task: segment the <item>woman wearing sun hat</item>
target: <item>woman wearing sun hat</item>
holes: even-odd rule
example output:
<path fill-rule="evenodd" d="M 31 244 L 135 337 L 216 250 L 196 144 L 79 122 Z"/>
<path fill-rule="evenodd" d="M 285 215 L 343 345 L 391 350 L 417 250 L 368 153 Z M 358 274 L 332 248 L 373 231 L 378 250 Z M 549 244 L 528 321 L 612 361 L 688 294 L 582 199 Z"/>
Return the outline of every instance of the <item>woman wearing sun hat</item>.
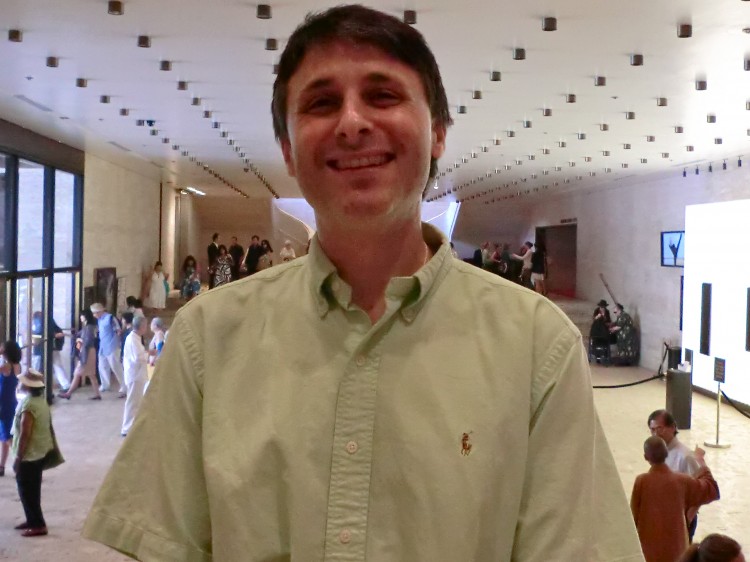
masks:
<path fill-rule="evenodd" d="M 49 407 L 44 394 L 44 376 L 30 368 L 27 373 L 18 376 L 20 388 L 25 394 L 16 411 L 13 426 L 13 434 L 12 451 L 15 457 L 14 468 L 19 496 L 26 516 L 26 521 L 15 528 L 22 531 L 22 536 L 27 537 L 46 535 L 48 533 L 41 506 L 41 484 L 46 455 L 55 448 L 51 426 L 51 416 Z"/>

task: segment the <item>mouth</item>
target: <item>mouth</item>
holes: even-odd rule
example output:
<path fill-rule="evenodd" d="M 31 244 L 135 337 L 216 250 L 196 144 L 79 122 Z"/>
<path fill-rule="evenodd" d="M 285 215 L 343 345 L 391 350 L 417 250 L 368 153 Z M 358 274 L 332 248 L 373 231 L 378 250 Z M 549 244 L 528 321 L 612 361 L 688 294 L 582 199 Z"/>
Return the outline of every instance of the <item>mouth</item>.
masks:
<path fill-rule="evenodd" d="M 344 171 L 357 170 L 380 167 L 389 163 L 395 159 L 395 155 L 391 153 L 383 153 L 375 155 L 352 157 L 333 159 L 327 160 L 327 165 L 337 171 Z"/>

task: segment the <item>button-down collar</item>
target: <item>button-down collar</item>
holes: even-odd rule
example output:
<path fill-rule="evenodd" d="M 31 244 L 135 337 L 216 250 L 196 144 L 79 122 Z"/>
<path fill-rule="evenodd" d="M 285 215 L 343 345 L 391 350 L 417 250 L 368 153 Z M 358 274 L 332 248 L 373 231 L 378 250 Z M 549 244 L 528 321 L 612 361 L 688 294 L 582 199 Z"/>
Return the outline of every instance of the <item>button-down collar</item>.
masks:
<path fill-rule="evenodd" d="M 414 275 L 406 277 L 395 277 L 390 280 L 385 293 L 386 299 L 401 300 L 401 315 L 406 322 L 412 322 L 419 313 L 430 290 L 439 283 L 449 270 L 452 258 L 447 238 L 436 227 L 422 222 L 422 237 L 433 255 Z M 316 234 L 311 241 L 308 259 L 311 273 L 311 288 L 315 296 L 319 315 L 323 318 L 333 306 L 337 305 L 345 309 L 350 309 L 352 289 L 338 274 L 336 268 L 327 256 L 320 245 Z"/>

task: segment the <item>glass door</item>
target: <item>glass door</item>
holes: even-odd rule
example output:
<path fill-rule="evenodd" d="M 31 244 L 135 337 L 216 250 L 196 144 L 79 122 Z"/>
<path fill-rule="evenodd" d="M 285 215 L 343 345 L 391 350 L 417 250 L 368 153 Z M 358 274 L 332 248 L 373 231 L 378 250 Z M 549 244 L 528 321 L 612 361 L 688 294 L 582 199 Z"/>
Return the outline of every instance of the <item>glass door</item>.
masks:
<path fill-rule="evenodd" d="M 44 334 L 47 333 L 46 326 L 46 296 L 47 284 L 44 277 L 36 277 L 30 276 L 16 280 L 16 293 L 17 297 L 15 314 L 16 318 L 16 340 L 22 350 L 22 370 L 33 368 L 43 373 L 46 371 L 46 347 Z"/>

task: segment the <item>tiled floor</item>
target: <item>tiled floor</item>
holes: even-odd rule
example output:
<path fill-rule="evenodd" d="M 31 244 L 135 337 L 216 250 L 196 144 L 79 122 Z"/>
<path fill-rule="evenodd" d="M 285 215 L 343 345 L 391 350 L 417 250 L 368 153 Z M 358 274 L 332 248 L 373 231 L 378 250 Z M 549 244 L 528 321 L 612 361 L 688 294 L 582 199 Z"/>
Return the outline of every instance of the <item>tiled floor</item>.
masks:
<path fill-rule="evenodd" d="M 127 560 L 123 556 L 79 537 L 86 512 L 121 441 L 119 434 L 123 402 L 109 392 L 100 403 L 87 400 L 90 391 L 82 390 L 70 400 L 55 404 L 53 412 L 57 433 L 68 463 L 44 475 L 43 504 L 50 532 L 50 536 L 23 540 L 12 528 L 21 518 L 21 507 L 17 497 L 14 480 L 10 474 L 0 479 L 0 559 L 29 562 L 106 562 Z M 708 450 L 707 459 L 721 487 L 723 499 L 702 509 L 698 531 L 699 537 L 714 531 L 729 534 L 750 548 L 750 421 L 727 406 L 722 408 L 722 441 L 733 444 L 729 450 Z M 629 495 L 635 475 L 648 469 L 642 457 L 642 443 L 647 435 L 646 418 L 651 411 L 665 405 L 665 383 L 655 381 L 629 388 L 612 390 L 595 390 L 595 397 L 606 433 L 615 455 L 625 489 Z M 716 402 L 694 394 L 693 411 L 693 430 L 680 433 L 681 439 L 690 446 L 714 439 Z M 593 384 L 615 384 L 648 377 L 651 373 L 637 368 L 611 368 L 593 367 Z"/>

